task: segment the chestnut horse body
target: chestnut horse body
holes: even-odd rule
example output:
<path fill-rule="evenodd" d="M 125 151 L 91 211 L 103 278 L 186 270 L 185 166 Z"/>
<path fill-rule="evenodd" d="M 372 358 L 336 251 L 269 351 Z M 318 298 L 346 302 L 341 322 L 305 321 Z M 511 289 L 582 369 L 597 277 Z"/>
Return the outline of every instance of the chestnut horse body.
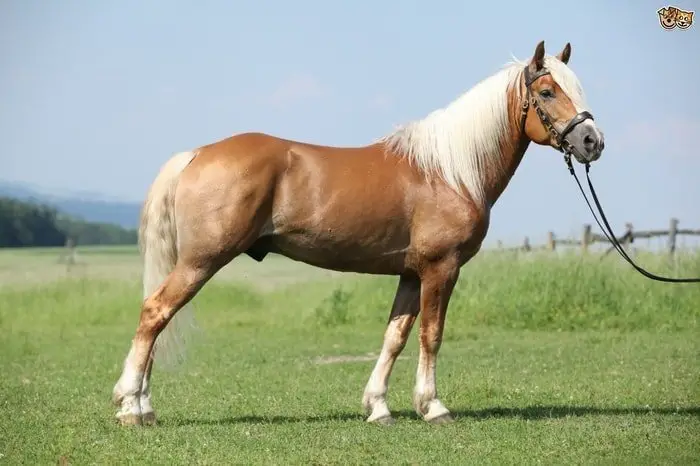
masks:
<path fill-rule="evenodd" d="M 222 267 L 244 252 L 260 262 L 271 252 L 321 268 L 400 277 L 380 355 L 365 387 L 363 402 L 370 422 L 387 423 L 393 421 L 386 400 L 389 377 L 397 357 L 405 345 L 415 320 L 420 316 L 419 355 L 413 407 L 427 421 L 435 423 L 450 421 L 452 416 L 437 396 L 436 365 L 450 297 L 461 267 L 478 252 L 488 229 L 490 210 L 508 184 L 530 142 L 566 149 L 582 162 L 598 159 L 603 148 L 603 136 L 586 110 L 579 82 L 567 65 L 571 48 L 568 44 L 557 57 L 544 55 L 544 43 L 539 43 L 530 62 L 511 64 L 482 82 L 447 107 L 399 129 L 367 147 L 335 148 L 287 140 L 259 133 L 237 135 L 190 152 L 176 154 L 163 167 L 150 189 L 142 213 L 139 238 L 144 260 L 144 299 L 139 324 L 120 378 L 113 391 L 121 424 L 150 424 L 156 421 L 150 398 L 150 379 L 154 357 L 178 351 L 191 316 L 188 303 L 203 285 Z"/>

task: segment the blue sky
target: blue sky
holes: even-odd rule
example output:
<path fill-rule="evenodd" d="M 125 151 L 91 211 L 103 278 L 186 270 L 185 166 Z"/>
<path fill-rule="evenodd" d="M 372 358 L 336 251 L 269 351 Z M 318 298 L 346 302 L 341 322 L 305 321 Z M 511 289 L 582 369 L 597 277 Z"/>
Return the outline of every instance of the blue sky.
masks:
<path fill-rule="evenodd" d="M 91 191 L 122 199 L 140 201 L 161 164 L 175 151 L 185 150 L 244 131 L 261 131 L 289 138 L 333 145 L 363 145 L 390 131 L 394 125 L 422 116 L 448 103 L 514 56 L 529 59 L 538 40 L 545 40 L 548 53 L 558 53 L 568 40 L 573 47 L 570 65 L 581 80 L 596 119 L 606 136 L 606 151 L 591 172 L 613 227 L 621 229 L 626 221 L 640 229 L 665 227 L 671 215 L 680 218 L 682 227 L 700 228 L 700 157 L 696 143 L 700 130 L 700 24 L 685 30 L 664 31 L 659 25 L 656 10 L 667 4 L 655 1 L 581 2 L 547 1 L 470 3 L 463 1 L 283 1 L 75 1 L 46 2 L 18 0 L 0 2 L 0 180 L 27 182 L 55 192 Z M 526 234 L 536 243 L 544 240 L 549 229 L 562 236 L 580 233 L 582 223 L 593 221 L 557 151 L 532 146 L 506 192 L 495 206 L 487 242 L 519 243 Z M 684 0 L 673 5 L 699 11 L 700 2 Z"/>

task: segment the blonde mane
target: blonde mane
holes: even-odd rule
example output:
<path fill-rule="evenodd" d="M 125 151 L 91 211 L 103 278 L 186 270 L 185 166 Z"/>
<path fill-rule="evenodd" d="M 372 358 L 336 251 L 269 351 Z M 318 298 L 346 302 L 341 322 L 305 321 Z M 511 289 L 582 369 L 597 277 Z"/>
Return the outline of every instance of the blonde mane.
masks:
<path fill-rule="evenodd" d="M 391 133 L 379 139 L 389 150 L 399 153 L 427 173 L 436 174 L 457 191 L 466 190 L 475 202 L 482 204 L 486 202 L 484 190 L 485 176 L 495 170 L 501 174 L 505 168 L 503 164 L 502 143 L 509 136 L 508 93 L 511 88 L 515 91 L 517 99 L 521 99 L 521 78 L 524 66 L 528 63 L 514 59 L 493 75 L 483 80 L 445 107 L 432 112 L 424 118 L 401 126 Z M 583 91 L 578 79 L 568 66 L 553 56 L 545 56 L 544 66 L 551 72 L 552 77 L 571 100 L 578 113 L 586 108 Z"/>

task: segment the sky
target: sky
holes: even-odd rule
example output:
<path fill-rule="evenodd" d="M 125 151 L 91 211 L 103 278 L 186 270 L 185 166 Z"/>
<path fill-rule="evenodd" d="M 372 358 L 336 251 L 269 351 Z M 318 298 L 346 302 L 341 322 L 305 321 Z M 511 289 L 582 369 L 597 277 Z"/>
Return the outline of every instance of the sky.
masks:
<path fill-rule="evenodd" d="M 514 57 L 527 60 L 542 39 L 549 54 L 557 54 L 568 41 L 573 47 L 569 64 L 583 84 L 591 110 L 606 138 L 605 153 L 591 168 L 591 176 L 613 228 L 621 231 L 628 221 L 637 229 L 666 228 L 671 217 L 680 218 L 680 227 L 700 228 L 700 155 L 697 148 L 700 120 L 700 26 L 668 31 L 660 27 L 656 10 L 668 4 L 657 1 L 544 1 L 475 3 L 462 0 L 433 1 L 346 1 L 278 0 L 234 1 L 126 0 L 76 1 L 1 0 L 0 5 L 0 180 L 29 183 L 50 192 L 86 191 L 117 199 L 140 202 L 160 167 L 175 151 L 188 150 L 244 131 L 260 131 L 287 138 L 329 145 L 356 146 L 370 143 L 395 127 L 446 105 Z M 595 223 L 557 151 L 531 145 L 518 171 L 493 210 L 486 243 L 520 244 L 526 235 L 532 243 L 543 243 L 549 230 L 562 237 L 580 235 L 583 223 Z M 700 10 L 700 1 L 680 0 L 672 5 L 688 10 Z"/>

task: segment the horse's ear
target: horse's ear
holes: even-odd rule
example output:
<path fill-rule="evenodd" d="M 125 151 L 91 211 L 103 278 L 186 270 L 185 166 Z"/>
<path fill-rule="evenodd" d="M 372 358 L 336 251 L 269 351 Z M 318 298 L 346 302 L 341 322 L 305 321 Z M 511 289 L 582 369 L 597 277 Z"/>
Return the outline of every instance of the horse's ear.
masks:
<path fill-rule="evenodd" d="M 561 53 L 557 55 L 557 58 L 561 61 L 566 64 L 568 64 L 571 54 L 571 47 L 570 43 L 567 43 Z"/>
<path fill-rule="evenodd" d="M 544 64 L 545 48 L 543 40 L 537 44 L 534 55 L 533 55 L 530 66 L 534 68 L 534 71 L 538 71 L 543 68 Z"/>

